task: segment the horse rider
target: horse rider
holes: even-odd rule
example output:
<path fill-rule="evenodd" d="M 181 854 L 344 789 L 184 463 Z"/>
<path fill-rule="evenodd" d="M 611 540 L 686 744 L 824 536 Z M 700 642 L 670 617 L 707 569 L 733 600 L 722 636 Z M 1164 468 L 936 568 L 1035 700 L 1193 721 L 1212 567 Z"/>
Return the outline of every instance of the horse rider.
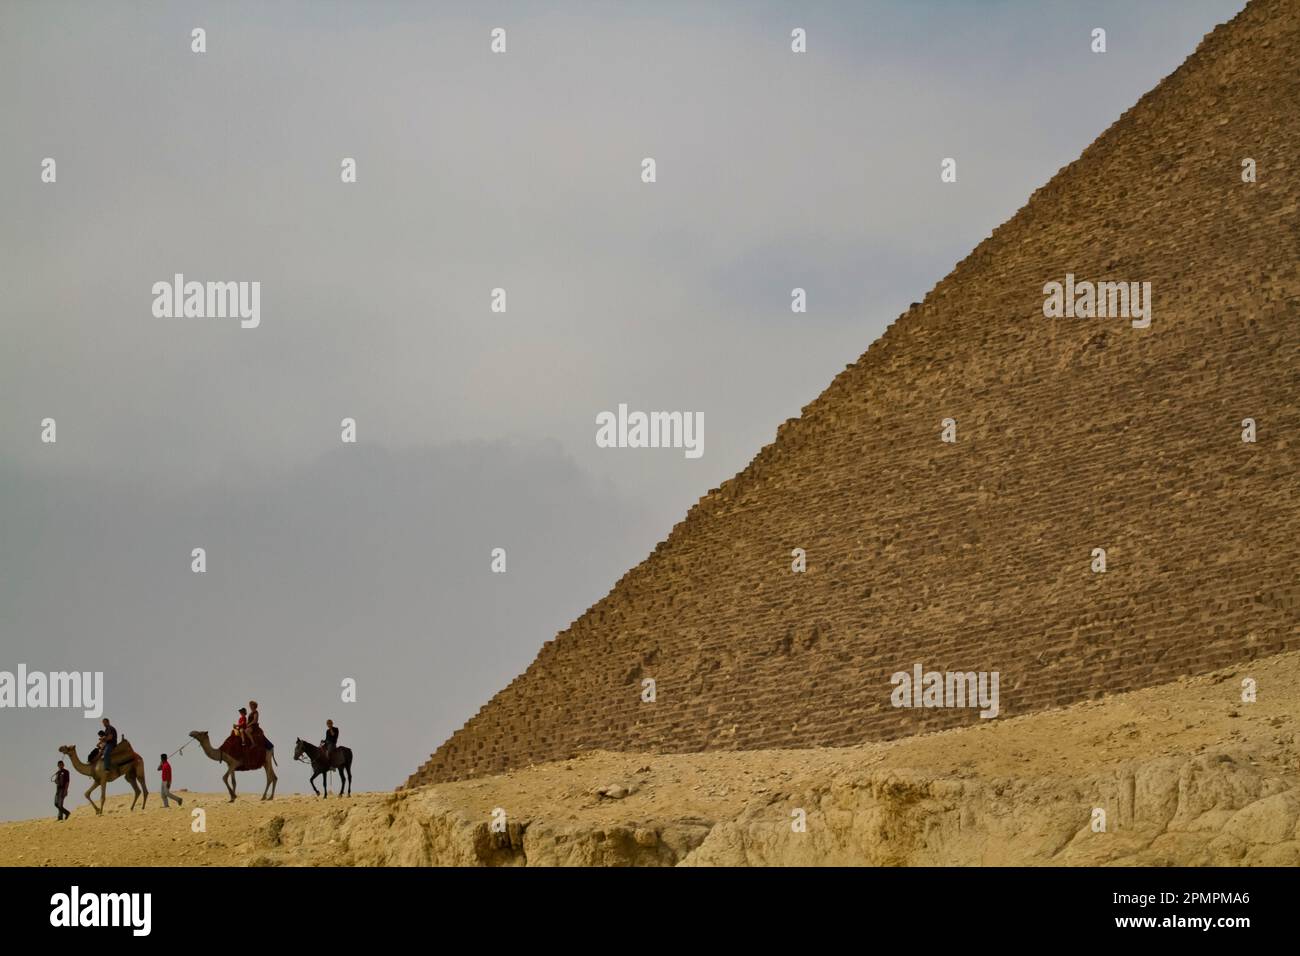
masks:
<path fill-rule="evenodd" d="M 336 749 L 339 736 L 339 728 L 336 727 L 331 719 L 327 719 L 327 728 L 325 734 L 325 738 L 322 742 L 325 750 L 325 757 L 327 762 L 331 762 L 334 751 Z"/>

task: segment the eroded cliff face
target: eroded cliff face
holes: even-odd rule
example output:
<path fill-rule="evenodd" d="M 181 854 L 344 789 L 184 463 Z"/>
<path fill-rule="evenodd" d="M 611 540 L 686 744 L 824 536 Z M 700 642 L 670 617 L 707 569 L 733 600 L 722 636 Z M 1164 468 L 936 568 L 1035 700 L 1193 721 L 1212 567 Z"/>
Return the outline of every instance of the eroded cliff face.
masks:
<path fill-rule="evenodd" d="M 265 864 L 334 862 L 358 865 L 845 865 L 1300 865 L 1300 762 L 1296 735 L 1300 701 L 1300 655 L 1292 653 L 1125 695 L 1007 721 L 853 748 L 668 755 L 597 753 L 495 777 L 404 791 L 362 806 L 338 804 L 316 817 L 289 817 L 250 862 Z M 1258 694 L 1252 703 L 1241 700 L 1246 683 Z M 493 831 L 494 814 L 504 821 L 504 831 Z"/>
<path fill-rule="evenodd" d="M 1295 780 L 1262 770 L 1243 753 L 1219 751 L 1188 759 L 1160 758 L 1087 780 L 1056 782 L 1008 780 L 990 783 L 904 771 L 847 772 L 755 798 L 733 817 L 714 820 L 695 818 L 630 819 L 620 823 L 551 820 L 543 817 L 508 822 L 505 832 L 493 832 L 487 819 L 471 817 L 433 790 L 396 796 L 383 807 L 346 808 L 316 820 L 285 822 L 273 842 L 248 861 L 256 865 L 335 862 L 356 865 L 546 866 L 1097 865 L 1300 865 L 1300 788 Z M 1093 830 L 1095 809 L 1106 810 L 1105 832 Z M 797 832 L 791 813 L 805 810 L 804 830 Z"/>
<path fill-rule="evenodd" d="M 1005 782 L 989 785 L 960 780 L 891 772 L 818 784 L 799 797 L 814 806 L 806 834 L 792 833 L 789 825 L 772 820 L 768 807 L 751 807 L 737 820 L 719 822 L 696 850 L 681 862 L 690 865 L 1260 865 L 1300 864 L 1300 836 L 1296 827 L 1300 796 L 1296 783 L 1260 772 L 1227 752 L 1182 761 L 1170 757 L 1134 765 L 1107 777 L 1063 784 Z M 1105 833 L 1092 830 L 1094 808 L 1108 809 Z"/>

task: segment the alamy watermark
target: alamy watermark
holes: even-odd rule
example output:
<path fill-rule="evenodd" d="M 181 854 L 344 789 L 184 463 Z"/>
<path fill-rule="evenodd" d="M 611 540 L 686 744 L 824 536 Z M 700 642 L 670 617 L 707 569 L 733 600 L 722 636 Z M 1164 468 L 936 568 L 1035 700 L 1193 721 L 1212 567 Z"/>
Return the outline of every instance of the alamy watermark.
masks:
<path fill-rule="evenodd" d="M 154 283 L 151 290 L 154 297 L 152 312 L 156 318 L 215 318 L 238 317 L 242 328 L 257 328 L 260 323 L 260 281 L 186 282 L 183 273 L 176 273 L 172 282 L 160 281 Z"/>
<path fill-rule="evenodd" d="M 148 936 L 151 931 L 151 892 L 114 893 L 83 893 L 77 885 L 73 885 L 68 893 L 57 893 L 51 896 L 50 925 L 54 927 L 130 927 L 134 936 Z"/>
<path fill-rule="evenodd" d="M 999 672 L 924 672 L 920 663 L 914 665 L 913 672 L 895 672 L 890 679 L 895 686 L 890 699 L 894 707 L 930 708 L 935 707 L 981 707 L 979 717 L 987 719 L 996 718 L 999 712 Z"/>
<path fill-rule="evenodd" d="M 0 671 L 0 708 L 81 708 L 85 718 L 99 718 L 103 711 L 103 672 L 28 672 L 26 664 L 19 664 L 16 672 Z"/>
<path fill-rule="evenodd" d="M 1150 326 L 1152 318 L 1151 282 L 1085 281 L 1076 283 L 1074 273 L 1067 273 L 1064 283 L 1053 280 L 1043 285 L 1043 315 L 1048 318 L 1130 318 L 1132 328 L 1145 329 Z"/>
<path fill-rule="evenodd" d="M 703 412 L 656 411 L 652 412 L 628 411 L 627 404 L 619 404 L 617 413 L 604 410 L 596 415 L 597 432 L 595 441 L 600 448 L 682 448 L 687 459 L 699 459 L 703 453 Z"/>

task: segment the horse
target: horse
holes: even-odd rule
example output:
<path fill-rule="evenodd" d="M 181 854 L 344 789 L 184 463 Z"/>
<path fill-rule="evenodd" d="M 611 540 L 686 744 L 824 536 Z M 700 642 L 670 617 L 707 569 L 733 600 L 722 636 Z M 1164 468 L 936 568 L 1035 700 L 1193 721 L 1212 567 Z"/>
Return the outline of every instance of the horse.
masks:
<path fill-rule="evenodd" d="M 306 756 L 312 768 L 313 772 L 309 782 L 315 794 L 321 795 L 314 782 L 317 776 L 322 776 L 325 790 L 324 796 L 328 798 L 328 774 L 330 770 L 338 770 L 340 776 L 339 797 L 343 796 L 346 784 L 346 795 L 350 796 L 352 777 L 352 750 L 345 746 L 335 747 L 331 759 L 327 760 L 324 749 L 297 738 L 293 757 L 297 761 Z"/>

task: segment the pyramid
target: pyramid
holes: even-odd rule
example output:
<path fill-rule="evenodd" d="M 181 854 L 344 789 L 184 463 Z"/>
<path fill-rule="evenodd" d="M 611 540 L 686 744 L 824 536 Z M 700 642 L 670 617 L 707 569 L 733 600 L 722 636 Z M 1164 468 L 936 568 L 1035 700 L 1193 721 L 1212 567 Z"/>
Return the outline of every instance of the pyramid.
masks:
<path fill-rule="evenodd" d="M 409 786 L 502 772 L 595 749 L 666 752 L 843 746 L 981 722 L 974 708 L 894 707 L 891 674 L 914 670 L 999 672 L 1001 719 L 1171 680 L 1300 647 L 1300 190 L 1300 1 L 1254 0 L 1235 19 L 1207 35 L 1195 53 L 1037 192 L 778 433 L 742 472 L 702 498 L 646 559 L 557 638 L 407 780 Z M 1150 283 L 1150 326 L 1126 317 L 1047 317 L 1045 286 L 1072 281 Z M 792 571 L 796 547 L 806 551 L 806 571 Z M 1256 182 L 1243 181 L 1245 159 L 1255 160 Z M 1244 419 L 1255 420 L 1255 441 L 1243 441 Z M 955 421 L 955 441 L 943 441 L 944 419 Z"/>

